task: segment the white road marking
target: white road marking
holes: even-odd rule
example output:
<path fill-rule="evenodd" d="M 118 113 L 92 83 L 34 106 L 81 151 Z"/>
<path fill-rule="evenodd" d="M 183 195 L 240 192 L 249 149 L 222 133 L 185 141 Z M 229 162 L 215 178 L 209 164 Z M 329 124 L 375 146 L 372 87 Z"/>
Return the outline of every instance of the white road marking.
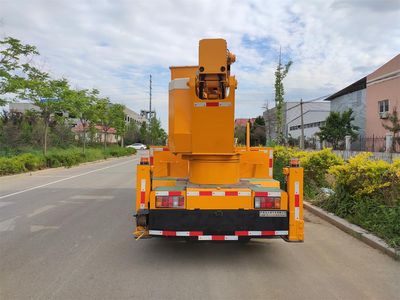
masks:
<path fill-rule="evenodd" d="M 67 204 L 84 204 L 84 202 L 76 201 L 69 201 L 65 200 L 61 200 L 57 202 L 60 202 L 58 203 Z"/>
<path fill-rule="evenodd" d="M 17 216 L 10 219 L 8 219 L 4 221 L 0 222 L 0 232 L 11 231 L 13 231 L 15 227 L 15 223 L 16 219 L 20 216 Z"/>
<path fill-rule="evenodd" d="M 37 232 L 43 230 L 54 229 L 58 229 L 61 227 L 57 226 L 51 226 L 35 225 L 31 225 L 30 228 L 30 232 Z"/>
<path fill-rule="evenodd" d="M 0 208 L 8 205 L 13 204 L 13 202 L 0 202 Z"/>
<path fill-rule="evenodd" d="M 77 195 L 70 197 L 70 199 L 77 200 L 107 200 L 115 198 L 113 197 L 115 196 L 110 196 L 92 195 Z"/>
<path fill-rule="evenodd" d="M 30 218 L 42 213 L 51 209 L 57 206 L 55 205 L 48 205 L 44 206 L 33 211 L 31 214 L 27 215 L 28 218 Z"/>
<path fill-rule="evenodd" d="M 86 175 L 103 170 L 111 168 L 129 163 L 131 163 L 138 160 L 138 157 L 137 159 L 131 160 L 121 163 L 101 168 L 90 171 L 83 173 L 75 175 L 65 178 L 48 183 L 42 185 L 36 186 L 26 189 L 16 192 L 0 196 L 0 199 L 2 199 L 16 195 L 26 192 L 30 191 L 44 187 L 57 183 L 71 179 Z"/>

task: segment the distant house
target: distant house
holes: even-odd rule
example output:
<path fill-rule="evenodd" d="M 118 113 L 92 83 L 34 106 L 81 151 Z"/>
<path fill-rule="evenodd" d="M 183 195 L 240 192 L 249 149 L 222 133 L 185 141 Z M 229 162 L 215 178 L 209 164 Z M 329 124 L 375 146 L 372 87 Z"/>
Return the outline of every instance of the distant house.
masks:
<path fill-rule="evenodd" d="M 247 123 L 250 119 L 250 123 L 253 124 L 255 120 L 255 118 L 237 118 L 239 119 L 235 119 L 235 127 L 238 126 L 246 126 Z"/>
<path fill-rule="evenodd" d="M 366 109 L 366 134 L 369 136 L 383 136 L 388 132 L 382 125 L 382 123 L 387 123 L 388 116 L 395 108 L 400 114 L 400 54 L 367 76 Z"/>
<path fill-rule="evenodd" d="M 319 127 L 323 125 L 330 112 L 330 103 L 322 101 L 316 102 L 305 102 L 303 104 L 303 116 L 304 134 L 305 138 L 313 138 L 317 132 L 319 132 Z M 299 138 L 301 134 L 301 111 L 300 102 L 285 102 L 283 109 L 283 118 L 285 137 Z M 276 139 L 276 109 L 274 106 L 273 108 L 265 110 L 263 114 L 266 124 L 266 129 L 267 139 Z"/>
<path fill-rule="evenodd" d="M 400 110 L 400 54 L 399 54 L 373 72 L 326 98 L 326 100 L 331 102 L 331 111 L 342 112 L 351 108 L 354 112 L 355 119 L 353 124 L 359 127 L 360 145 L 360 149 L 371 150 L 375 147 L 368 145 L 375 142 L 377 138 L 382 138 L 389 132 L 381 125 L 387 122 L 388 116 L 395 109 Z"/>
<path fill-rule="evenodd" d="M 148 121 L 147 119 L 134 111 L 126 107 L 125 107 L 124 111 L 125 115 L 125 122 L 128 123 L 134 122 L 138 125 L 140 126 L 143 122 L 147 123 Z"/>
<path fill-rule="evenodd" d="M 354 120 L 353 125 L 360 127 L 358 131 L 360 137 L 365 137 L 366 109 L 366 87 L 367 77 L 364 77 L 359 80 L 353 83 L 325 99 L 331 103 L 331 111 L 343 113 L 345 111 L 352 109 L 354 113 L 353 112 Z"/>

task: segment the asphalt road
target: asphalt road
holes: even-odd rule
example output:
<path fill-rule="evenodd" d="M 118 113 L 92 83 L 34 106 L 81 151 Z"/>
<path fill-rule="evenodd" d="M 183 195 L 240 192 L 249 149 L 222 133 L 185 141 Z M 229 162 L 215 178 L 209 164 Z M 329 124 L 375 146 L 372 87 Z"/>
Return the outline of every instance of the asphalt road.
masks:
<path fill-rule="evenodd" d="M 282 240 L 254 240 L 247 244 L 239 244 L 235 242 L 202 242 L 190 243 L 153 238 L 136 242 L 132 237 L 133 226 L 132 217 L 135 194 L 135 174 L 136 156 L 100 162 L 67 169 L 56 169 L 0 178 L 0 299 L 340 299 L 400 299 L 400 263 L 369 247 L 318 218 L 306 213 L 305 243 L 287 243 Z"/>

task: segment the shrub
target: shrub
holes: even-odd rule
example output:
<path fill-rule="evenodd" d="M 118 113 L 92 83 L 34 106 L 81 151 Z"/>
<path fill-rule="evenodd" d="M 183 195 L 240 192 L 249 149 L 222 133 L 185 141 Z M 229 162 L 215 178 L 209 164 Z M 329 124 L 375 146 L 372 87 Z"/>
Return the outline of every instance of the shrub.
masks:
<path fill-rule="evenodd" d="M 301 151 L 295 148 L 290 148 L 279 146 L 274 148 L 274 178 L 280 181 L 282 186 L 284 186 L 284 176 L 282 173 L 282 168 L 289 165 L 291 158 L 299 158 L 301 165 L 304 169 L 304 191 L 306 198 L 313 198 L 318 192 L 319 188 L 329 186 L 326 176 L 330 167 L 343 164 L 343 160 L 333 153 L 331 149 L 324 149 L 320 151 L 314 151 L 310 152 L 306 151 Z"/>
<path fill-rule="evenodd" d="M 32 153 L 27 153 L 6 157 L 0 157 L 0 176 L 5 175 L 14 174 L 42 169 L 49 166 L 50 168 L 63 166 L 68 167 L 79 164 L 79 163 L 93 161 L 103 159 L 110 157 L 117 157 L 129 155 L 136 153 L 136 149 L 126 148 L 121 148 L 117 146 L 111 146 L 105 150 L 98 148 L 87 148 L 84 155 L 81 148 L 73 147 L 67 149 L 51 148 L 48 152 L 45 158 L 41 152 L 36 152 L 32 149 Z"/>
<path fill-rule="evenodd" d="M 359 225 L 383 238 L 391 245 L 396 247 L 400 247 L 400 161 L 396 161 L 392 164 L 382 161 L 369 160 L 370 154 L 364 153 L 349 159 L 348 163 L 332 167 L 329 172 L 335 177 L 334 195 L 326 199 L 320 201 L 319 205 L 329 211 L 334 213 L 339 216 L 347 219 L 351 222 Z"/>

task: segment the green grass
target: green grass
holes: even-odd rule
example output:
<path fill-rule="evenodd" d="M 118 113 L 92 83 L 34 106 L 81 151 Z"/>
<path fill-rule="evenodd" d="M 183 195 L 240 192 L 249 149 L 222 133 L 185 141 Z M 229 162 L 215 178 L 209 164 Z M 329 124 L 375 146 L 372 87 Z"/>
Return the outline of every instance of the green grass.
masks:
<path fill-rule="evenodd" d="M 118 157 L 130 155 L 136 153 L 136 150 L 129 148 L 123 148 L 116 146 L 109 146 L 106 150 L 96 147 L 86 149 L 85 153 L 83 153 L 81 148 L 73 147 L 67 149 L 53 148 L 49 150 L 45 157 L 39 150 L 33 150 L 29 153 L 25 153 L 12 156 L 4 156 L 0 157 L 0 176 L 5 175 L 15 174 L 48 168 L 61 167 L 61 166 L 70 167 L 81 163 L 105 159 L 112 157 Z"/>

